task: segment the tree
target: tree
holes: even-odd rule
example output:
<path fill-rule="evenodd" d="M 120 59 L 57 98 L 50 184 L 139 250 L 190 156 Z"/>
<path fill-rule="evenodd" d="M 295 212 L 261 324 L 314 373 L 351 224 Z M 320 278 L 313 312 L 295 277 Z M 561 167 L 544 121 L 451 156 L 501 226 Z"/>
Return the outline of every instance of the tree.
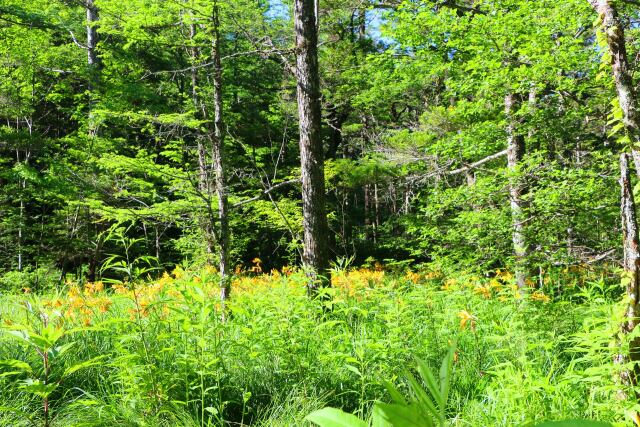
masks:
<path fill-rule="evenodd" d="M 629 62 L 626 45 L 624 25 L 619 16 L 618 11 L 611 0 L 590 0 L 590 4 L 599 15 L 602 32 L 605 38 L 616 88 L 618 106 L 622 113 L 621 127 L 625 131 L 622 140 L 624 151 L 630 148 L 636 167 L 636 173 L 640 178 L 640 113 L 636 90 L 633 83 L 632 68 Z M 625 152 L 620 157 L 621 214 L 623 237 L 623 264 L 628 302 L 626 318 L 621 327 L 623 334 L 629 334 L 639 325 L 640 309 L 640 255 L 638 247 L 638 228 L 635 202 L 628 161 L 629 155 Z M 628 385 L 637 385 L 640 368 L 636 363 L 633 373 L 622 371 L 622 382 Z M 630 341 L 629 359 L 634 362 L 640 362 L 640 338 L 635 338 Z M 624 362 L 627 358 L 620 354 L 618 362 Z"/>
<path fill-rule="evenodd" d="M 321 116 L 320 85 L 318 55 L 318 24 L 314 0 L 295 0 L 294 5 L 297 95 L 299 122 L 299 139 L 302 187 L 304 243 L 303 261 L 305 268 L 309 269 L 312 280 L 309 285 L 309 291 L 314 292 L 322 281 L 326 283 L 329 265 L 328 228 L 325 203 L 324 152 L 321 136 Z"/>
<path fill-rule="evenodd" d="M 213 60 L 213 93 L 214 113 L 212 138 L 213 168 L 215 172 L 215 189 L 218 202 L 219 235 L 218 242 L 220 250 L 219 255 L 219 271 L 221 278 L 221 299 L 223 303 L 229 298 L 231 289 L 230 282 L 228 276 L 230 272 L 229 261 L 229 231 L 228 204 L 224 147 L 224 134 L 222 84 L 222 68 L 220 48 L 220 10 L 217 0 L 213 0 L 212 9 L 212 51 L 211 55 Z"/>
<path fill-rule="evenodd" d="M 526 287 L 527 271 L 527 263 L 528 247 L 524 227 L 526 217 L 523 198 L 523 194 L 525 190 L 518 170 L 522 163 L 525 153 L 525 143 L 524 138 L 517 126 L 517 122 L 514 116 L 514 111 L 518 109 L 517 96 L 512 93 L 508 93 L 505 97 L 505 113 L 507 121 L 507 166 L 509 171 L 512 176 L 509 179 L 509 201 L 511 210 L 512 224 L 512 237 L 513 249 L 515 257 L 515 276 L 518 287 L 522 288 Z"/>
<path fill-rule="evenodd" d="M 640 142 L 640 114 L 637 95 L 632 76 L 632 68 L 628 58 L 625 36 L 625 27 L 616 8 L 611 0 L 588 0 L 599 16 L 602 32 L 605 38 L 616 88 L 618 104 L 624 116 L 622 121 L 628 142 L 636 149 Z M 634 160 L 640 160 L 640 154 L 634 153 Z"/>

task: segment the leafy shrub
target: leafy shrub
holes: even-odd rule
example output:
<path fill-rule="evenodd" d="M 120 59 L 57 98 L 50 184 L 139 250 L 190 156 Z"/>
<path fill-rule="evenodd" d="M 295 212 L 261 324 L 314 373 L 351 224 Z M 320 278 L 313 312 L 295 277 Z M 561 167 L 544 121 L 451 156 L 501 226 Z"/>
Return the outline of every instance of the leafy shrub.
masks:
<path fill-rule="evenodd" d="M 10 293 L 21 292 L 38 292 L 49 291 L 55 288 L 56 285 L 60 283 L 60 272 L 56 269 L 52 267 L 39 267 L 34 269 L 30 268 L 26 268 L 21 271 L 9 271 L 0 276 L 0 292 Z"/>

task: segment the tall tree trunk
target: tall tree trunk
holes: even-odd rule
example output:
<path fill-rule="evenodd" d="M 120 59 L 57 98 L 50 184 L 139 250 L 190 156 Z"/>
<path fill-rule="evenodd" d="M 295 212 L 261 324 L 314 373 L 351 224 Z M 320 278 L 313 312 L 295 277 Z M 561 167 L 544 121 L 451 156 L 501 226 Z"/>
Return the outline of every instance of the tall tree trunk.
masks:
<path fill-rule="evenodd" d="M 26 228 L 26 209 L 25 202 L 27 183 L 26 179 L 22 178 L 19 181 L 19 194 L 20 200 L 17 236 L 17 270 L 22 272 L 24 265 L 24 255 L 23 251 L 24 241 L 24 228 Z M 24 163 L 25 167 L 29 165 L 31 154 L 30 148 L 25 149 L 24 154 L 24 158 L 21 158 L 20 148 L 16 148 L 16 164 Z M 20 126 L 20 122 L 18 118 L 16 120 L 16 130 L 19 130 Z M 30 140 L 32 136 L 32 128 L 28 120 L 29 130 Z"/>
<path fill-rule="evenodd" d="M 224 136 L 222 82 L 222 69 L 220 49 L 220 33 L 219 28 L 220 24 L 218 3 L 214 0 L 213 4 L 212 21 L 213 26 L 212 33 L 213 84 L 214 112 L 214 126 L 212 134 L 212 148 L 213 168 L 215 172 L 215 188 L 218 204 L 219 233 L 218 237 L 219 251 L 219 271 L 221 279 L 221 286 L 220 297 L 223 304 L 229 298 L 231 290 L 229 277 L 229 238 L 228 199 L 227 194 L 224 149 Z"/>
<path fill-rule="evenodd" d="M 192 64 L 191 71 L 191 89 L 192 101 L 196 115 L 200 112 L 206 116 L 206 109 L 201 104 L 198 93 L 198 71 L 196 67 L 198 61 L 200 57 L 200 52 L 198 48 L 195 44 L 195 40 L 197 29 L 195 23 L 191 23 L 189 28 L 190 30 L 190 40 L 192 44 L 190 51 Z M 208 175 L 206 149 L 202 139 L 199 135 L 197 144 L 198 158 L 198 190 L 204 195 L 210 195 L 210 190 L 209 179 Z"/>
<path fill-rule="evenodd" d="M 621 191 L 621 217 L 623 232 L 624 263 L 623 267 L 626 281 L 626 292 L 629 303 L 627 308 L 626 317 L 621 327 L 623 334 L 630 334 L 639 323 L 640 311 L 640 255 L 638 245 L 639 237 L 632 183 L 629 168 L 629 155 L 625 153 L 620 156 L 620 165 L 621 177 L 620 181 Z M 625 362 L 629 359 L 636 362 L 640 361 L 640 338 L 634 338 L 630 343 L 628 359 L 625 355 L 618 356 L 618 362 Z M 637 364 L 633 372 L 625 371 L 621 372 L 621 379 L 624 385 L 636 385 L 639 370 Z"/>
<path fill-rule="evenodd" d="M 599 15 L 602 22 L 602 30 L 606 38 L 611 58 L 611 64 L 616 87 L 617 95 L 620 106 L 623 113 L 623 120 L 626 132 L 634 144 L 640 142 L 640 122 L 638 114 L 638 103 L 636 93 L 633 82 L 631 67 L 628 58 L 626 46 L 624 26 L 619 17 L 617 10 L 610 0 L 589 0 L 592 6 Z"/>
<path fill-rule="evenodd" d="M 207 137 L 210 145 L 213 175 L 213 184 L 211 181 L 207 156 L 207 150 L 201 137 L 198 141 L 199 190 L 208 203 L 208 220 L 203 223 L 208 255 L 213 256 L 215 242 L 218 246 L 220 285 L 220 298 L 224 309 L 225 302 L 229 299 L 231 290 L 229 276 L 229 243 L 230 238 L 228 214 L 229 210 L 226 183 L 226 173 L 224 149 L 225 138 L 223 116 L 223 72 L 220 49 L 220 12 L 218 2 L 214 0 L 212 5 L 211 54 L 213 70 L 211 74 L 213 81 L 213 124 L 209 128 Z M 193 66 L 191 71 L 192 95 L 195 110 L 200 112 L 205 121 L 210 117 L 206 106 L 199 97 L 198 86 L 198 75 L 195 66 L 200 57 L 200 50 L 194 45 L 191 50 Z M 214 190 L 218 205 L 217 216 L 218 225 L 216 230 L 214 213 L 211 207 L 211 201 Z M 196 24 L 190 24 L 190 37 L 193 43 L 196 35 Z"/>
<path fill-rule="evenodd" d="M 379 215 L 380 206 L 379 205 L 378 184 L 374 182 L 374 212 L 375 216 L 374 227 L 374 243 L 377 243 L 377 237 L 378 229 L 380 224 Z"/>
<path fill-rule="evenodd" d="M 211 206 L 211 189 L 208 166 L 207 151 L 202 135 L 198 134 L 197 139 L 198 173 L 198 189 L 200 196 L 206 203 L 206 216 L 199 219 L 200 225 L 205 242 L 207 258 L 207 263 L 213 264 L 213 257 L 215 245 L 214 230 L 214 218 Z M 200 57 L 200 51 L 195 44 L 195 40 L 197 28 L 195 23 L 191 23 L 189 27 L 189 36 L 192 44 L 190 51 L 192 64 L 191 71 L 191 93 L 194 110 L 196 116 L 202 115 L 203 119 L 207 120 L 207 109 L 200 99 L 198 90 L 198 71 L 196 67 L 198 61 Z"/>
<path fill-rule="evenodd" d="M 89 69 L 89 73 L 88 90 L 90 98 L 89 103 L 88 126 L 88 134 L 90 138 L 97 137 L 98 129 L 93 112 L 95 100 L 95 89 L 98 84 L 101 61 L 97 54 L 97 46 L 99 39 L 97 28 L 97 24 L 99 20 L 99 13 L 98 9 L 95 5 L 93 0 L 86 0 L 85 6 L 86 10 L 86 18 L 87 24 L 86 28 L 87 34 L 86 38 L 87 62 Z"/>
<path fill-rule="evenodd" d="M 304 245 L 303 262 L 312 277 L 308 287 L 311 294 L 320 286 L 329 284 L 329 280 L 318 280 L 328 277 L 329 254 L 328 245 L 328 227 L 325 203 L 324 156 L 321 135 L 321 117 L 320 86 L 318 56 L 318 32 L 316 10 L 316 0 L 294 0 L 294 12 L 296 43 L 296 69 L 299 122 L 303 210 Z"/>
<path fill-rule="evenodd" d="M 366 241 L 369 241 L 371 232 L 370 208 L 370 198 L 369 194 L 370 192 L 369 185 L 365 183 L 364 188 L 364 215 L 365 237 Z"/>
<path fill-rule="evenodd" d="M 518 287 L 524 288 L 526 284 L 527 268 L 527 244 L 524 230 L 525 212 L 525 204 L 522 197 L 525 191 L 522 179 L 516 176 L 518 167 L 521 163 L 525 153 L 525 144 L 523 136 L 518 133 L 514 114 L 517 107 L 517 98 L 514 94 L 510 93 L 505 96 L 505 110 L 507 121 L 507 148 L 508 170 L 511 175 L 509 179 L 509 186 L 510 204 L 512 220 L 512 238 L 515 261 L 515 276 Z"/>
<path fill-rule="evenodd" d="M 23 228 L 25 225 L 25 205 L 24 201 L 26 189 L 26 180 L 21 178 L 19 182 L 20 194 L 20 199 L 19 216 L 17 238 L 17 248 L 18 252 L 17 257 L 17 270 L 22 272 L 23 266 Z M 19 148 L 16 151 L 16 163 L 21 163 L 20 154 Z M 25 166 L 27 163 L 27 158 L 25 155 Z"/>
<path fill-rule="evenodd" d="M 640 143 L 640 119 L 638 111 L 638 100 L 633 81 L 631 68 L 627 53 L 624 27 L 619 17 L 618 12 L 611 0 L 589 0 L 601 19 L 602 30 L 606 38 L 611 60 L 612 71 L 615 83 L 618 101 L 623 114 L 623 122 L 625 133 L 631 144 L 633 161 L 636 165 L 636 173 L 640 178 L 640 155 L 638 151 Z M 628 165 L 629 161 L 628 154 L 622 154 L 620 158 L 621 180 L 621 215 L 623 231 L 624 266 L 625 275 L 628 282 L 626 289 L 629 304 L 627 308 L 626 317 L 621 329 L 624 334 L 630 333 L 637 326 L 640 313 L 639 303 L 640 285 L 640 256 L 638 252 L 638 230 L 631 177 Z M 637 364 L 633 372 L 623 371 L 620 377 L 624 385 L 636 385 L 639 372 Z M 640 361 L 640 338 L 635 338 L 630 342 L 629 359 L 636 362 Z M 623 354 L 617 357 L 623 362 L 628 359 Z"/>
<path fill-rule="evenodd" d="M 98 9 L 95 5 L 93 0 L 86 0 L 87 37 L 87 41 L 86 45 L 88 58 L 88 65 L 98 67 L 100 66 L 100 61 L 96 50 L 98 42 L 98 36 L 96 24 L 99 19 L 99 13 Z"/>

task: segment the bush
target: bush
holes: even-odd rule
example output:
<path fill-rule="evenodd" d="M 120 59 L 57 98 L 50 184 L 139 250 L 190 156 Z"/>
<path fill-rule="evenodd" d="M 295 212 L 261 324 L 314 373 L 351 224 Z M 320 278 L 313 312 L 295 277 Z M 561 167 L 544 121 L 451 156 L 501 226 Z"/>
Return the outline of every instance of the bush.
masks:
<path fill-rule="evenodd" d="M 21 271 L 12 271 L 4 273 L 0 278 L 0 292 L 8 293 L 25 292 L 43 292 L 53 290 L 60 282 L 60 271 L 52 267 L 39 267 L 34 269 L 30 268 L 26 268 Z"/>

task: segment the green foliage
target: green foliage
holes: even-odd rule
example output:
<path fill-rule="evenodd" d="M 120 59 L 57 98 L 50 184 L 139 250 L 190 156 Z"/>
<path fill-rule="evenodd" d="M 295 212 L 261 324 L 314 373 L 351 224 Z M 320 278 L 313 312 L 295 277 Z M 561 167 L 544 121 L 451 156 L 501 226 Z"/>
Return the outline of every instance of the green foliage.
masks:
<path fill-rule="evenodd" d="M 446 425 L 446 410 L 451 379 L 455 351 L 455 347 L 452 346 L 442 363 L 439 374 L 439 381 L 437 381 L 433 373 L 424 362 L 419 361 L 417 369 L 424 386 L 417 382 L 411 374 L 406 374 L 406 379 L 409 384 L 411 400 L 407 401 L 393 385 L 386 382 L 385 386 L 393 400 L 392 404 L 376 402 L 372 410 L 371 425 L 380 427 L 423 426 L 429 427 Z M 324 408 L 308 415 L 307 419 L 317 424 L 321 427 L 337 427 L 350 425 L 359 426 L 366 426 L 370 424 L 360 420 L 356 417 L 333 408 Z"/>
<path fill-rule="evenodd" d="M 407 401 L 397 389 L 390 384 L 386 384 L 387 390 L 395 403 L 391 404 L 376 402 L 373 408 L 370 422 L 366 422 L 352 415 L 335 408 L 323 408 L 310 414 L 305 418 L 321 427 L 365 426 L 381 427 L 428 426 L 447 426 L 446 408 L 454 358 L 456 348 L 452 346 L 448 354 L 443 361 L 439 374 L 439 385 L 431 371 L 424 362 L 418 361 L 418 369 L 424 386 L 418 383 L 412 375 L 406 375 L 410 386 L 411 401 Z M 570 420 L 566 421 L 544 422 L 536 425 L 536 427 L 550 427 L 554 426 L 563 427 L 579 426 L 592 427 L 612 427 L 610 423 L 585 420 Z"/>
<path fill-rule="evenodd" d="M 374 419 L 382 427 L 403 416 L 403 424 L 501 426 L 526 425 L 548 419 L 602 419 L 624 425 L 640 408 L 628 398 L 636 391 L 613 380 L 635 366 L 613 363 L 639 332 L 620 337 L 625 302 L 615 266 L 621 259 L 617 151 L 633 143 L 615 88 L 605 34 L 595 28 L 601 23 L 587 0 L 368 1 L 326 0 L 320 1 L 319 68 L 322 96 L 321 148 L 326 156 L 325 177 L 334 287 L 323 290 L 324 300 L 310 301 L 303 290 L 308 277 L 291 266 L 300 265 L 303 229 L 298 142 L 292 2 L 259 0 L 94 0 L 97 20 L 88 23 L 87 2 L 62 0 L 3 0 L 0 6 L 0 325 L 0 425 L 288 426 L 309 424 L 304 417 L 322 407 L 341 408 L 316 412 L 313 421 L 358 424 L 354 419 Z M 221 94 L 232 270 L 245 273 L 234 280 L 226 321 L 222 321 L 215 268 L 219 201 L 213 188 L 214 94 Z M 638 10 L 630 3 L 612 1 L 626 29 L 628 58 L 638 58 Z M 213 83 L 212 34 L 220 32 L 221 90 Z M 455 376 L 449 378 L 452 354 L 446 355 L 443 376 L 427 369 L 441 360 L 450 341 L 456 340 Z M 523 140 L 524 155 L 509 166 L 504 156 L 508 140 Z M 527 255 L 515 257 L 513 230 L 522 226 Z M 525 266 L 528 288 L 514 290 L 513 267 Z M 97 65 L 88 63 L 88 29 L 95 29 Z M 631 62 L 629 72 L 634 87 L 638 64 Z M 414 373 L 403 369 L 421 359 Z M 507 94 L 516 104 L 506 112 Z"/>
<path fill-rule="evenodd" d="M 60 272 L 52 267 L 40 267 L 35 269 L 28 268 L 22 271 L 10 271 L 0 276 L 0 292 L 5 293 L 14 293 L 23 291 L 30 292 L 47 292 L 53 290 L 60 282 Z"/>
<path fill-rule="evenodd" d="M 615 149 L 606 139 L 621 139 L 622 110 L 615 99 L 603 37 L 591 29 L 595 17 L 587 1 L 477 1 L 469 8 L 429 1 L 405 1 L 383 12 L 353 0 L 331 2 L 323 8 L 319 50 L 323 100 L 322 144 L 327 158 L 325 173 L 332 253 L 361 265 L 368 257 L 395 262 L 435 263 L 451 271 L 485 271 L 514 266 L 508 186 L 512 177 L 526 182 L 526 235 L 531 251 L 526 261 L 532 272 L 562 264 L 579 264 L 617 247 L 618 226 Z M 134 257 L 153 255 L 163 267 L 211 262 L 209 228 L 216 226 L 217 199 L 200 180 L 211 173 L 210 135 L 214 87 L 211 78 L 211 2 L 201 0 L 172 2 L 95 0 L 99 19 L 88 26 L 97 29 L 99 68 L 87 64 L 85 7 L 77 2 L 31 0 L 21 3 L 11 0 L 0 9 L 0 183 L 0 268 L 3 274 L 50 264 L 66 275 L 96 280 L 101 265 L 117 252 L 117 242 L 103 240 L 116 224 L 128 224 L 127 237 L 137 241 Z M 258 256 L 267 270 L 299 262 L 302 228 L 300 189 L 295 183 L 264 194 L 272 186 L 299 177 L 295 90 L 291 73 L 283 71 L 283 62 L 293 63 L 290 4 L 241 0 L 218 3 L 220 14 L 225 162 L 228 167 L 232 265 L 245 265 Z M 506 149 L 504 95 L 516 94 L 516 133 L 525 139 L 527 155 L 515 171 L 508 172 L 502 155 L 468 172 L 460 169 Z M 631 23 L 638 12 L 619 5 L 623 17 Z M 629 42 L 630 58 L 636 48 Z"/>
<path fill-rule="evenodd" d="M 416 276 L 343 268 L 334 272 L 334 288 L 327 291 L 331 312 L 306 296 L 304 273 L 242 276 L 234 281 L 234 298 L 229 304 L 229 317 L 222 323 L 217 302 L 218 278 L 214 270 L 175 271 L 175 278 L 167 275 L 151 283 L 116 285 L 112 290 L 100 291 L 92 284 L 60 294 L 28 298 L 31 309 L 25 310 L 25 296 L 3 296 L 0 318 L 6 332 L 0 336 L 0 357 L 3 361 L 0 394 L 5 407 L 30 412 L 36 423 L 43 422 L 41 389 L 44 372 L 35 344 L 54 348 L 74 342 L 70 348 L 51 358 L 50 378 L 55 379 L 55 389 L 48 394 L 53 425 L 70 425 L 82 421 L 101 425 L 133 422 L 143 415 L 151 426 L 244 424 L 253 425 L 304 425 L 306 415 L 329 405 L 365 420 L 374 415 L 388 420 L 397 412 L 441 426 L 456 418 L 468 425 L 518 426 L 547 419 L 590 418 L 622 422 L 635 403 L 619 399 L 615 378 L 623 367 L 612 362 L 626 344 L 611 345 L 622 311 L 610 298 L 617 284 L 592 280 L 569 286 L 550 303 L 534 294 L 523 296 L 512 291 L 506 274 L 488 295 L 477 290 L 489 283 L 469 276 L 437 278 L 433 271 Z M 19 414 L 6 411 L 3 422 L 18 426 Z M 441 352 L 455 338 L 456 352 Z M 446 360 L 437 375 L 428 368 Z M 25 389 L 21 385 L 28 377 L 34 382 Z M 416 359 L 424 361 L 408 372 Z M 49 330 L 42 325 L 48 315 Z M 563 276 L 548 274 L 557 281 Z"/>
<path fill-rule="evenodd" d="M 51 412 L 50 406 L 57 390 L 62 382 L 70 379 L 79 371 L 98 365 L 107 356 L 103 355 L 96 356 L 91 359 L 69 364 L 65 356 L 77 343 L 66 338 L 73 334 L 81 332 L 81 328 L 68 329 L 54 324 L 58 319 L 50 319 L 46 314 L 36 311 L 28 301 L 26 307 L 27 315 L 35 315 L 37 324 L 28 323 L 22 324 L 12 324 L 10 328 L 6 328 L 5 335 L 18 341 L 29 351 L 37 354 L 37 363 L 30 363 L 17 359 L 0 360 L 0 376 L 10 378 L 19 390 L 40 400 L 43 407 L 43 422 L 45 427 L 49 426 L 51 421 L 57 414 Z M 5 407 L 4 410 L 26 417 L 30 422 L 34 422 L 32 416 L 17 408 Z"/>

